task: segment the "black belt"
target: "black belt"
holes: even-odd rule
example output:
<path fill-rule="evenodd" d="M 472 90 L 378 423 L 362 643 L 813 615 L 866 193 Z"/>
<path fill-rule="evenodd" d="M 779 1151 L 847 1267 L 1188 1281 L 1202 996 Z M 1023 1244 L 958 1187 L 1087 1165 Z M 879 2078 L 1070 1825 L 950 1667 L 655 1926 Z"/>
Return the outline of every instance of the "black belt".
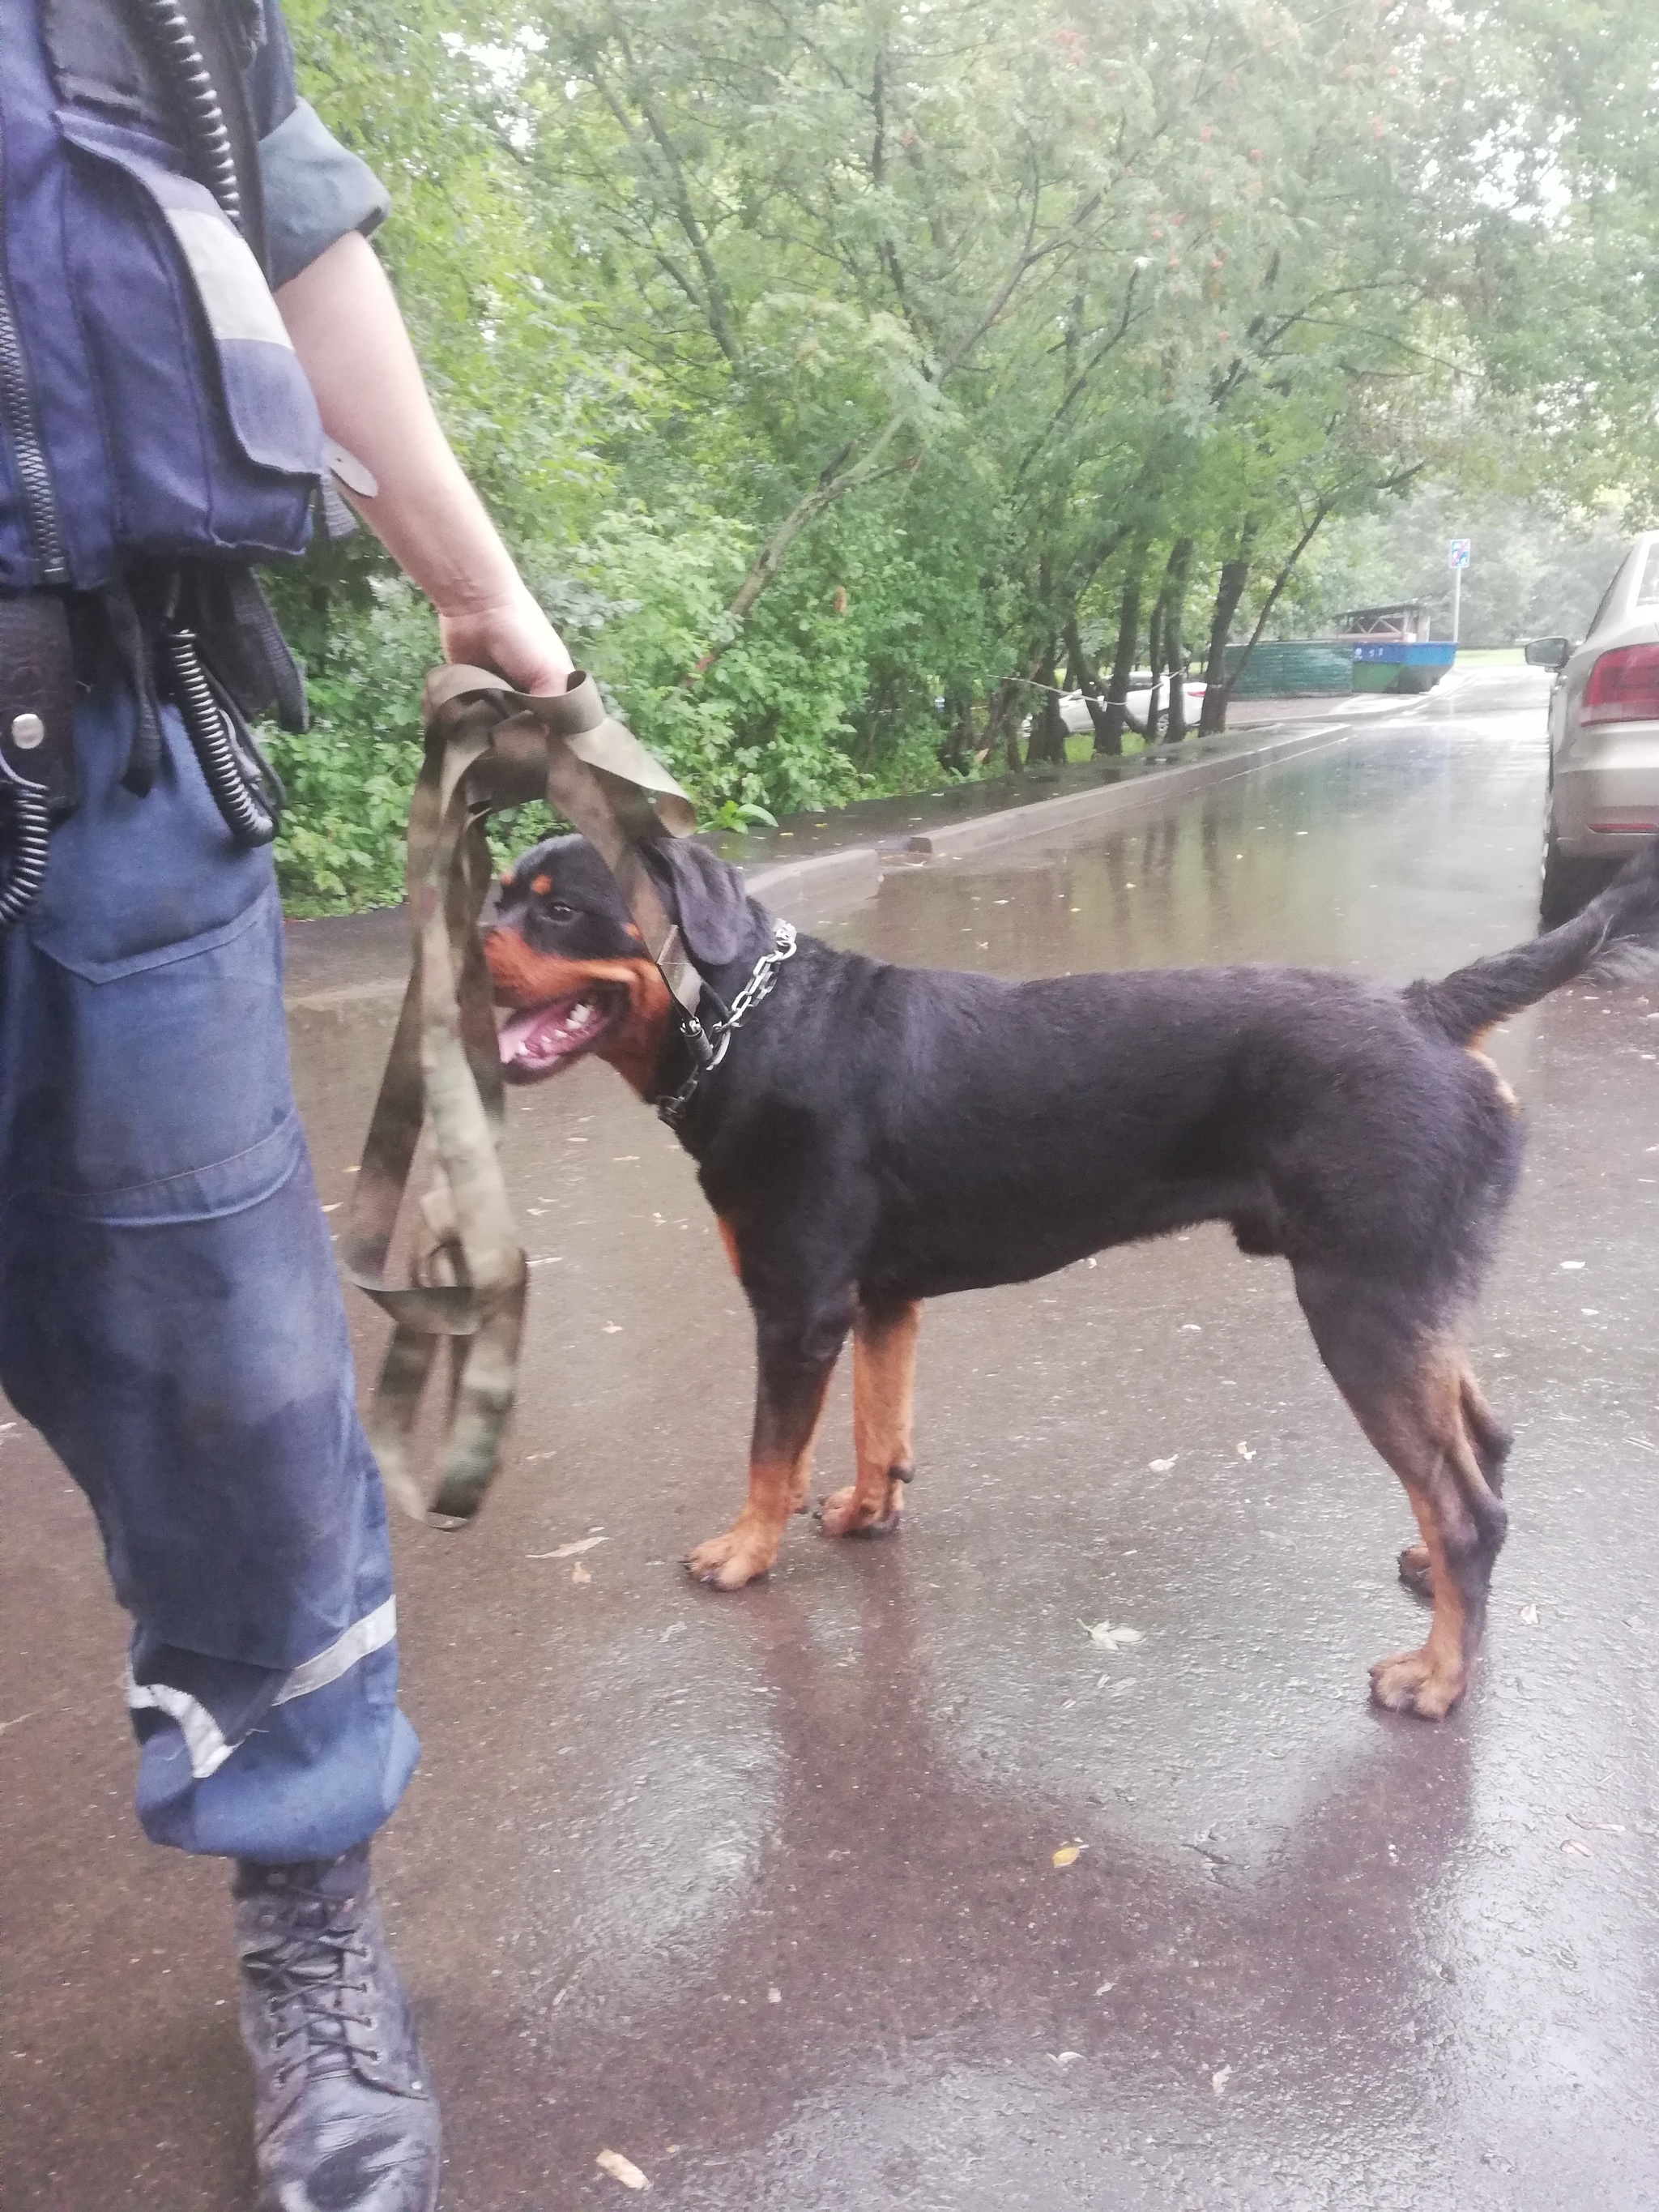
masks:
<path fill-rule="evenodd" d="M 161 702 L 176 704 L 211 792 L 234 840 L 248 847 L 273 838 L 282 803 L 281 786 L 252 735 L 251 722 L 270 714 L 292 731 L 307 726 L 302 678 L 251 568 L 201 566 L 167 568 L 146 564 L 97 592 L 0 594 L 0 927 L 15 921 L 32 901 L 44 876 L 49 824 L 73 810 L 78 796 L 72 733 L 76 693 L 118 672 L 137 703 L 134 737 L 122 781 L 137 796 L 151 790 L 161 756 Z"/>
<path fill-rule="evenodd" d="M 61 597 L 43 593 L 0 599 L 0 927 L 9 926 L 29 908 L 45 877 L 51 822 L 72 810 L 78 797 L 72 737 L 76 690 L 75 659 L 67 605 Z"/>

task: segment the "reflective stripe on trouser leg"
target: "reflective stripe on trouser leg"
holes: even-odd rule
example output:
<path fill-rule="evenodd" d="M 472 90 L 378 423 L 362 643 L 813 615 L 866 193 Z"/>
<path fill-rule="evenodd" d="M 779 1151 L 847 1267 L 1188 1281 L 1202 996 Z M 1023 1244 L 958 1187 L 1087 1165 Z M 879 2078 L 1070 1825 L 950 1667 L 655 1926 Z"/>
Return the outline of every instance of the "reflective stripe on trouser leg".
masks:
<path fill-rule="evenodd" d="M 48 880 L 30 920 L 0 939 L 0 1382 L 57 1450 L 94 1506 L 118 1596 L 133 1616 L 133 1717 L 143 1747 L 137 1802 L 149 1834 L 187 1849 L 274 1861 L 331 1856 L 372 1834 L 398 1802 L 416 1750 L 398 1708 L 385 1503 L 354 1409 L 352 1376 L 337 1277 L 289 1090 L 280 992 L 280 922 L 268 855 L 234 848 L 173 716 L 156 788 L 142 802 L 118 789 L 132 722 L 129 701 L 106 690 L 76 716 L 83 805 L 54 833 Z"/>

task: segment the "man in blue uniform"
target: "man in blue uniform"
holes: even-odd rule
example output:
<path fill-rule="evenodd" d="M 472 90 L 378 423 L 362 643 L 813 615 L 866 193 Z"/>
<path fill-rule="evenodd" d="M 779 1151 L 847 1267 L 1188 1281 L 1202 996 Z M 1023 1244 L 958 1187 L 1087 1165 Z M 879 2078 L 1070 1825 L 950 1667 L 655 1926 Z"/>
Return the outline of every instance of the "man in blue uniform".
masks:
<path fill-rule="evenodd" d="M 395 1625 L 381 1489 L 356 1417 L 343 1308 L 289 1084 L 279 982 L 280 919 L 268 848 L 274 799 L 247 738 L 246 716 L 299 709 L 294 672 L 251 580 L 251 563 L 302 550 L 329 449 L 367 520 L 438 609 L 446 652 L 546 692 L 570 665 L 443 441 L 368 234 L 387 204 L 378 181 L 298 98 L 277 0 L 0 0 L 0 1375 L 14 1405 L 44 1432 L 93 1504 L 117 1594 L 134 1620 L 127 1698 L 140 1743 L 137 1812 L 153 1840 L 231 1859 L 244 2033 L 254 2069 L 262 2212 L 430 2212 L 438 2191 L 438 2116 L 368 1879 L 368 1845 L 408 1783 L 417 1745 L 397 1705 Z"/>

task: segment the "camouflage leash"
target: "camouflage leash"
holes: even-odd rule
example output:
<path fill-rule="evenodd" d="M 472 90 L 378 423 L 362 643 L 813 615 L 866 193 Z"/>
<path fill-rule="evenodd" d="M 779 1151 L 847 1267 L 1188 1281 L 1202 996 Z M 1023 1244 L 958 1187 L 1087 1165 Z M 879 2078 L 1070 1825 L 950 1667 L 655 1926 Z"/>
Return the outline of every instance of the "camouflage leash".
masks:
<path fill-rule="evenodd" d="M 406 880 L 413 947 L 412 969 L 364 1149 L 343 1243 L 346 1273 L 392 1316 L 395 1327 L 365 1423 L 388 1492 L 407 1512 L 434 1527 L 453 1529 L 475 1516 L 494 1477 L 514 1395 L 528 1277 L 496 1152 L 503 1092 L 492 997 L 477 924 L 492 871 L 483 823 L 490 811 L 542 797 L 592 842 L 615 876 L 647 950 L 663 974 L 696 1048 L 701 980 L 640 856 L 641 843 L 690 833 L 696 817 L 683 791 L 625 727 L 608 716 L 592 678 L 575 673 L 563 695 L 532 698 L 484 670 L 456 665 L 431 672 L 424 690 L 425 758 L 410 805 Z M 410 1284 L 386 1280 L 388 1256 L 422 1135 L 430 1131 L 434 1177 L 419 1207 L 424 1226 Z M 447 1340 L 447 1415 L 435 1480 L 424 1480 L 414 1463 L 412 1431 L 442 1340 Z"/>

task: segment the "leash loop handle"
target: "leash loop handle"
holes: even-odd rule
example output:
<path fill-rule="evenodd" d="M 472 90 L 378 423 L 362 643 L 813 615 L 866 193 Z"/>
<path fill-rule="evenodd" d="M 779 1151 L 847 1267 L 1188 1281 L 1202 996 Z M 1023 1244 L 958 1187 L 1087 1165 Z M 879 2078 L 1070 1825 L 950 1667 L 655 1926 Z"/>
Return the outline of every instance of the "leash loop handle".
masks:
<path fill-rule="evenodd" d="M 491 672 L 456 665 L 432 672 L 424 691 L 425 755 L 410 808 L 406 881 L 412 939 L 411 969 L 342 1237 L 346 1274 L 389 1315 L 395 1327 L 364 1420 L 388 1495 L 415 1519 L 453 1529 L 474 1518 L 496 1473 L 515 1395 L 528 1275 L 496 1150 L 504 1100 L 491 988 L 477 924 L 492 872 L 483 823 L 489 811 L 543 796 L 593 842 L 616 877 L 647 946 L 682 1008 L 694 1009 L 702 983 L 638 853 L 641 842 L 690 833 L 695 810 L 670 775 L 606 709 L 592 677 L 574 673 L 565 693 L 545 698 L 518 693 Z M 423 1200 L 412 1281 L 394 1283 L 387 1275 L 391 1250 L 423 1136 L 433 1156 L 433 1182 Z M 447 1405 L 435 1480 L 417 1468 L 413 1432 L 445 1339 Z"/>

